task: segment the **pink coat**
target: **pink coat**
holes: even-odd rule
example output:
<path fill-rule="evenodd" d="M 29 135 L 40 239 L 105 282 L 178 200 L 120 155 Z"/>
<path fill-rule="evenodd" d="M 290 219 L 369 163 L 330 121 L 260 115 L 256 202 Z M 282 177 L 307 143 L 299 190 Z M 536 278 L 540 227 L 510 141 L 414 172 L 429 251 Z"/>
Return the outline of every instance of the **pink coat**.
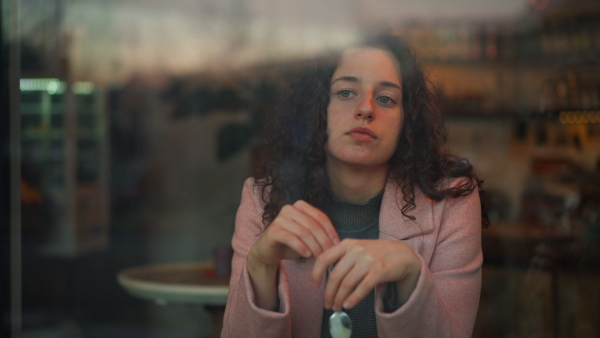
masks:
<path fill-rule="evenodd" d="M 381 207 L 379 224 L 380 238 L 404 241 L 418 253 L 422 262 L 421 271 L 416 288 L 406 303 L 392 313 L 384 313 L 381 290 L 377 290 L 375 309 L 379 337 L 471 337 L 478 307 L 481 285 L 481 269 L 483 258 L 481 247 L 481 219 L 479 195 L 476 191 L 465 197 L 449 198 L 439 202 L 431 201 L 420 191 L 416 191 L 417 208 L 409 214 L 416 216 L 415 222 L 403 216 L 398 206 L 402 200 L 402 194 L 395 183 L 390 179 L 386 185 Z M 233 258 L 230 291 L 225 313 L 222 337 L 319 337 L 324 303 L 323 294 L 324 282 L 318 290 L 310 283 L 310 274 L 315 259 L 302 262 L 295 260 L 283 260 L 280 266 L 278 291 L 280 302 L 280 313 L 258 308 L 255 304 L 253 291 L 246 265 L 247 254 L 264 229 L 261 217 L 264 204 L 260 198 L 260 189 L 254 187 L 254 179 L 247 179 L 243 189 L 241 203 L 237 213 L 235 229 L 232 242 L 235 253 Z"/>

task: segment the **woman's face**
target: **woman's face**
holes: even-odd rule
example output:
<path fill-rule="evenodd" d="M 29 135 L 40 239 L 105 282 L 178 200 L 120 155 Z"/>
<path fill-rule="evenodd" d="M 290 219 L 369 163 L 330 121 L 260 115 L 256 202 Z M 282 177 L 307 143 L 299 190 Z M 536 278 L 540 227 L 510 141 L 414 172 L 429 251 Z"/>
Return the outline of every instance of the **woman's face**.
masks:
<path fill-rule="evenodd" d="M 376 167 L 381 166 L 387 166 L 391 157 L 395 151 L 403 119 L 402 92 L 402 84 L 399 66 L 390 53 L 384 50 L 372 48 L 347 49 L 342 55 L 338 66 L 331 80 L 330 100 L 327 111 L 327 128 L 328 140 L 325 146 L 328 157 L 329 164 L 341 164 Z"/>

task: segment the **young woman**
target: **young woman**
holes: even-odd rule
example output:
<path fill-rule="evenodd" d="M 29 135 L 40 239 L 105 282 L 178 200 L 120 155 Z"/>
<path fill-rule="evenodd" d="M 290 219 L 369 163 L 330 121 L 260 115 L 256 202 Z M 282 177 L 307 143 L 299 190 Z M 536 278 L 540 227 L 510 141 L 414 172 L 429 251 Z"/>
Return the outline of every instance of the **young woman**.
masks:
<path fill-rule="evenodd" d="M 394 36 L 381 36 L 355 48 L 347 49 L 336 58 L 333 66 L 319 69 L 294 86 L 269 122 L 265 132 L 267 155 L 265 177 L 247 180 L 244 186 L 232 242 L 235 252 L 222 337 L 329 337 L 328 319 L 332 311 L 345 310 L 353 321 L 352 337 L 470 337 L 478 306 L 481 282 L 481 235 L 482 217 L 478 188 L 480 183 L 467 161 L 456 159 L 444 151 L 445 131 L 431 92 L 410 48 Z"/>

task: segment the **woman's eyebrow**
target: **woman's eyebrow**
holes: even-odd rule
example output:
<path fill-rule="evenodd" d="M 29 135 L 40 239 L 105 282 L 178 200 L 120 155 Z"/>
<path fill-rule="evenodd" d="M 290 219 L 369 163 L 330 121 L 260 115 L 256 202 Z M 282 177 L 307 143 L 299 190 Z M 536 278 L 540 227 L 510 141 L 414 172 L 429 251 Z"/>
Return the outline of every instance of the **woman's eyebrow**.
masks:
<path fill-rule="evenodd" d="M 350 76 L 346 75 L 347 76 L 342 76 L 337 78 L 333 80 L 332 79 L 331 85 L 335 83 L 335 82 L 342 81 L 356 82 L 357 83 L 361 81 L 356 77 L 354 76 Z"/>
<path fill-rule="evenodd" d="M 395 88 L 401 91 L 403 91 L 402 90 L 401 86 L 393 82 L 386 81 L 382 81 L 379 83 L 381 86 Z"/>
<path fill-rule="evenodd" d="M 354 76 L 345 75 L 332 80 L 331 85 L 332 85 L 337 82 L 342 81 L 346 81 L 350 82 L 359 83 L 360 81 L 361 80 Z M 395 88 L 401 91 L 402 90 L 401 86 L 393 82 L 387 81 L 383 81 L 379 82 L 379 85 L 385 87 Z"/>

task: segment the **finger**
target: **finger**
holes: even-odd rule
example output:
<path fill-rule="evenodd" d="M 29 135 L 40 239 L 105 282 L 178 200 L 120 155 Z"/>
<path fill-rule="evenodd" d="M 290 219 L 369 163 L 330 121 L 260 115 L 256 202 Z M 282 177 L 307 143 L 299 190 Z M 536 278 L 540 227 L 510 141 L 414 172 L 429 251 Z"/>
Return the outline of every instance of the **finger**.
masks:
<path fill-rule="evenodd" d="M 334 265 L 333 269 L 330 270 L 327 279 L 324 292 L 324 300 L 326 308 L 335 308 L 335 304 L 334 301 L 339 291 L 342 282 L 346 279 L 349 273 L 353 268 L 356 261 L 352 259 L 347 257 L 343 257 L 339 262 Z M 335 311 L 339 310 L 338 306 Z"/>
<path fill-rule="evenodd" d="M 340 288 L 342 282 L 346 280 L 347 276 L 359 261 L 361 259 L 364 252 L 363 248 L 356 246 L 356 240 L 347 239 L 342 242 L 342 245 L 338 245 L 339 249 L 333 250 L 333 249 L 321 255 L 316 261 L 322 260 L 318 263 L 334 261 L 336 263 L 329 273 L 326 284 L 324 294 L 325 303 L 328 308 L 334 306 L 334 300 Z M 349 287 L 351 287 L 350 292 L 356 283 L 355 283 Z M 362 270 L 368 271 L 368 266 Z"/>
<path fill-rule="evenodd" d="M 288 247 L 300 255 L 306 258 L 310 257 L 312 253 L 309 247 L 295 234 L 286 230 L 286 229 L 279 227 L 280 228 L 275 228 L 269 233 L 273 241 Z"/>
<path fill-rule="evenodd" d="M 376 273 L 370 272 L 362 279 L 354 289 L 352 293 L 342 302 L 342 307 L 346 309 L 351 309 L 356 305 L 363 299 L 375 288 L 378 283 L 378 277 Z"/>
<path fill-rule="evenodd" d="M 324 251 L 335 245 L 334 241 L 330 237 L 323 226 L 311 215 L 307 213 L 302 209 L 296 206 L 298 204 L 306 204 L 305 202 L 299 201 L 294 204 L 294 211 L 290 210 L 289 217 L 309 230 L 312 234 L 321 247 L 322 251 Z"/>
<path fill-rule="evenodd" d="M 329 266 L 340 260 L 346 252 L 349 241 L 345 240 L 339 244 L 332 247 L 328 249 L 318 256 L 316 260 L 311 273 L 311 277 L 313 284 L 318 288 Z"/>
<path fill-rule="evenodd" d="M 324 251 L 311 232 L 306 228 L 293 220 L 287 219 L 283 219 L 280 224 L 280 228 L 292 234 L 306 246 L 309 250 L 311 255 L 317 257 Z"/>
<path fill-rule="evenodd" d="M 338 283 L 338 287 L 332 291 L 334 291 L 332 302 L 332 307 L 334 311 L 341 311 L 344 302 L 347 298 L 355 289 L 363 279 L 369 272 L 369 266 L 366 264 L 362 264 L 357 261 Z M 329 285 L 329 279 L 328 282 Z"/>
<path fill-rule="evenodd" d="M 304 225 L 295 219 L 302 217 L 297 214 L 299 213 L 294 206 L 287 205 L 282 208 L 282 211 L 278 217 L 278 226 L 285 228 L 288 231 L 294 234 L 307 245 L 315 257 L 319 255 L 324 251 L 314 234 L 309 227 Z"/>
<path fill-rule="evenodd" d="M 320 224 L 323 229 L 330 239 L 334 244 L 339 244 L 340 240 L 339 236 L 336 231 L 328 216 L 324 213 L 318 209 L 313 206 L 302 200 L 298 200 L 294 205 Z"/>

